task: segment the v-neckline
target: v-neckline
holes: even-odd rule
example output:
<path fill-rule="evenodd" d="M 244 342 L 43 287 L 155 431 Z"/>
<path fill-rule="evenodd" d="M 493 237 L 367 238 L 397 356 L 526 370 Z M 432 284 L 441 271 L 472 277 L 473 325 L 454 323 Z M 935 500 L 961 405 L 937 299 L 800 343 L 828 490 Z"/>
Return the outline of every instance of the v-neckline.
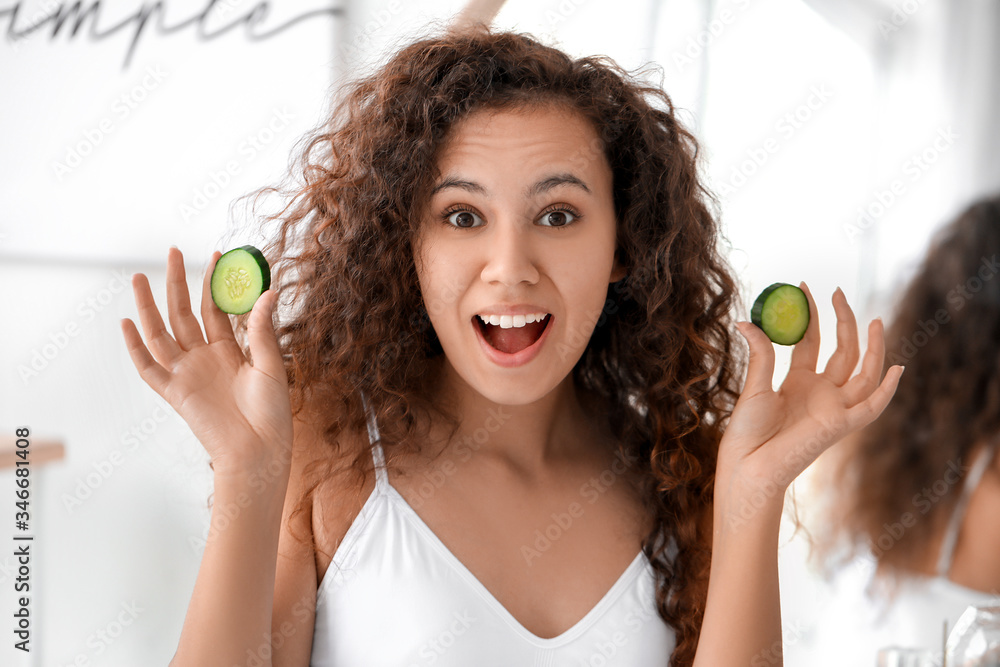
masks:
<path fill-rule="evenodd" d="M 567 643 L 577 638 L 603 614 L 617 599 L 640 572 L 644 563 L 644 551 L 640 550 L 627 567 L 598 602 L 580 619 L 569 628 L 558 635 L 548 638 L 541 637 L 528 630 L 442 541 L 384 475 L 383 481 L 390 497 L 395 499 L 417 528 L 453 567 L 508 624 L 525 639 L 541 647 L 553 647 Z"/>

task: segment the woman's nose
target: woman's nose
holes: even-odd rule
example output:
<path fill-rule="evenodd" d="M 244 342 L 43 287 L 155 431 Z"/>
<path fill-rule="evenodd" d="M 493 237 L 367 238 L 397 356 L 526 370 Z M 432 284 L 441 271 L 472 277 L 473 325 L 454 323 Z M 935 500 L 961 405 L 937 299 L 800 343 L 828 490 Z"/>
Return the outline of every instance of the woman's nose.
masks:
<path fill-rule="evenodd" d="M 494 223 L 493 233 L 482 236 L 483 246 L 480 250 L 483 254 L 483 270 L 480 276 L 485 283 L 499 283 L 509 286 L 515 286 L 523 282 L 534 284 L 539 280 L 536 252 L 533 242 L 531 231 L 520 222 L 507 218 Z"/>

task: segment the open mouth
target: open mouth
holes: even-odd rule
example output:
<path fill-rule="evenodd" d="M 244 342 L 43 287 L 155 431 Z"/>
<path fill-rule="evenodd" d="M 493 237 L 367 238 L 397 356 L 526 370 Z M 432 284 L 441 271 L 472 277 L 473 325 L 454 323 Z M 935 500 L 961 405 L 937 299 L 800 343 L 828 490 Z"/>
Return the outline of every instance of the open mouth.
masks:
<path fill-rule="evenodd" d="M 553 317 L 548 313 L 543 320 L 526 324 L 522 327 L 503 328 L 498 325 L 486 324 L 477 316 L 473 317 L 474 324 L 479 330 L 486 343 L 499 352 L 506 354 L 515 354 L 531 346 L 539 340 Z"/>

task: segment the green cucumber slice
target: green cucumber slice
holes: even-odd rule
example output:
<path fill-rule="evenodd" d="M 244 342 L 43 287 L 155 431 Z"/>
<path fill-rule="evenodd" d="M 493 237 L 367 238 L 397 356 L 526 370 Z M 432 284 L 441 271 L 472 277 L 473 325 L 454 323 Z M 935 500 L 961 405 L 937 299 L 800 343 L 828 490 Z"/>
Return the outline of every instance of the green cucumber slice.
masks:
<path fill-rule="evenodd" d="M 211 279 L 211 292 L 213 300 L 221 311 L 231 314 L 240 314 L 249 312 L 258 298 L 270 285 L 270 271 L 269 266 L 262 252 L 252 245 L 244 245 L 224 253 L 217 261 Z"/>
<path fill-rule="evenodd" d="M 751 322 L 763 330 L 772 342 L 783 345 L 794 345 L 802 339 L 808 327 L 810 318 L 808 301 L 803 291 L 797 286 L 779 282 L 769 286 L 758 296 L 751 310 Z"/>

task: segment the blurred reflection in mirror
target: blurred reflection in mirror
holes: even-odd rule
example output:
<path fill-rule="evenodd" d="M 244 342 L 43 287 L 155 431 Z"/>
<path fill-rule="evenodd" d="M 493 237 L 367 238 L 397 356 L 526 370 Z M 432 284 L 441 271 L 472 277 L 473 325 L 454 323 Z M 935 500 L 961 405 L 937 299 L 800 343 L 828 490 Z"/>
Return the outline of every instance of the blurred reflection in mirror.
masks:
<path fill-rule="evenodd" d="M 833 583 L 834 598 L 817 619 L 809 664 L 875 666 L 881 649 L 895 647 L 933 651 L 939 664 L 946 627 L 951 629 L 967 606 L 995 603 L 1000 589 L 1000 459 L 995 455 L 1000 427 L 1000 197 L 977 201 L 936 233 L 924 258 L 902 291 L 886 327 L 884 368 L 899 363 L 906 367 L 893 401 L 873 424 L 830 452 L 831 459 L 819 462 L 823 520 L 812 530 L 816 557 Z"/>

